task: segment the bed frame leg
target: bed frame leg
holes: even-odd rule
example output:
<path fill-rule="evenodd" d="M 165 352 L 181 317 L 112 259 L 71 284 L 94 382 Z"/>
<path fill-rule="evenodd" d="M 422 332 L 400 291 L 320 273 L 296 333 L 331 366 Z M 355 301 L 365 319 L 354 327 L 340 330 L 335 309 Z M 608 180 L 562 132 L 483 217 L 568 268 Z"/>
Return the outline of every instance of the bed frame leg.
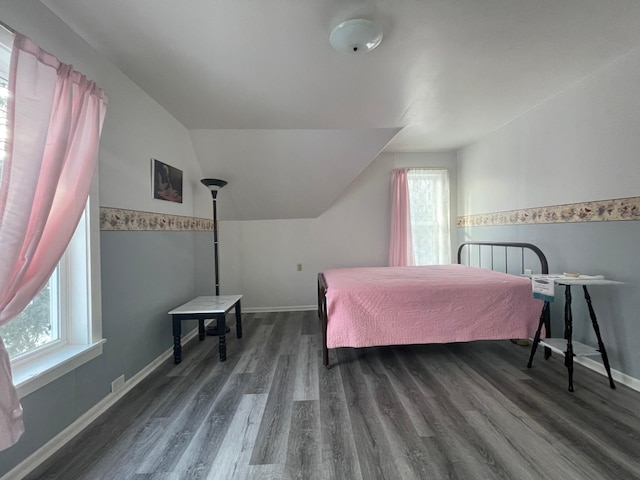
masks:
<path fill-rule="evenodd" d="M 328 369 L 330 368 L 329 361 L 329 357 L 327 345 L 327 323 L 326 314 L 324 311 L 320 316 L 322 336 L 322 347 L 323 365 Z"/>
<path fill-rule="evenodd" d="M 318 276 L 318 314 L 321 325 L 322 339 L 322 343 L 323 365 L 328 369 L 330 368 L 327 344 L 327 325 L 328 321 L 327 317 L 326 294 L 326 290 L 324 286 L 324 278 L 321 273 Z"/>

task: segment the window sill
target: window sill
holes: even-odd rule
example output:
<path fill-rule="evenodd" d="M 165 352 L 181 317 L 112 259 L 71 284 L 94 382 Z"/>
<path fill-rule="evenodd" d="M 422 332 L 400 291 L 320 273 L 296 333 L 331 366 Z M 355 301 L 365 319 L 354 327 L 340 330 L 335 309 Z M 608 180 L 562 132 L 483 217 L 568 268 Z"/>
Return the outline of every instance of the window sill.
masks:
<path fill-rule="evenodd" d="M 68 345 L 31 361 L 23 365 L 12 367 L 13 382 L 17 389 L 19 397 L 22 398 L 32 393 L 38 389 L 70 372 L 76 368 L 102 354 L 103 346 L 107 339 L 103 339 L 90 345 Z"/>

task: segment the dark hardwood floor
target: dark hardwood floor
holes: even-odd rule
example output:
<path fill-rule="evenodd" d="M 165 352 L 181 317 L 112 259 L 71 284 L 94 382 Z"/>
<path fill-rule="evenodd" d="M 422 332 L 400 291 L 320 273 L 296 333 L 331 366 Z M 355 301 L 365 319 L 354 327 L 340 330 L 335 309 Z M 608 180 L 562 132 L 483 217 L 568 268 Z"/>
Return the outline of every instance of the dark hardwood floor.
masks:
<path fill-rule="evenodd" d="M 574 377 L 575 393 L 569 393 L 563 359 L 557 354 L 545 362 L 540 351 L 531 370 L 525 368 L 530 350 L 507 341 L 459 344 L 331 350 L 332 369 L 326 370 L 321 363 L 319 323 L 315 312 L 243 314 L 244 339 L 228 335 L 228 361 L 219 363 L 216 338 L 185 344 L 183 364 L 175 366 L 170 359 L 32 475 L 28 479 L 133 479 L 138 480 L 225 479 L 403 479 L 577 479 L 640 479 L 640 394 L 621 385 L 611 391 L 605 378 L 577 364 Z"/>

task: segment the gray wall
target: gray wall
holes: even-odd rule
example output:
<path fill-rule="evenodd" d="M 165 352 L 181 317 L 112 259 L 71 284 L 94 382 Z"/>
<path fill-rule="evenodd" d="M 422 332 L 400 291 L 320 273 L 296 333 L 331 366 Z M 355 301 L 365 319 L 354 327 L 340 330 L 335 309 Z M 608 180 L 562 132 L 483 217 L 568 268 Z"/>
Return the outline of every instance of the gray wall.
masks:
<path fill-rule="evenodd" d="M 194 232 L 161 232 L 151 231 L 133 232 L 117 231 L 101 233 L 103 324 L 103 333 L 107 341 L 105 352 L 115 354 L 105 359 L 105 370 L 110 381 L 124 373 L 128 379 L 173 345 L 173 341 L 170 318 L 166 312 L 192 298 L 196 288 L 194 271 L 195 265 Z M 193 328 L 195 324 L 184 323 L 183 329 Z"/>
<path fill-rule="evenodd" d="M 480 240 L 520 241 L 534 243 L 542 249 L 548 259 L 550 272 L 578 271 L 585 274 L 601 274 L 608 278 L 625 282 L 619 286 L 594 286 L 589 289 L 609 358 L 611 367 L 635 378 L 640 378 L 640 350 L 637 346 L 640 341 L 640 285 L 638 273 L 640 269 L 640 256 L 637 249 L 640 244 L 640 221 L 617 221 L 613 222 L 596 222 L 460 228 L 458 234 L 461 241 Z M 597 344 L 581 289 L 573 286 L 572 291 L 573 303 L 574 339 L 595 347 Z M 552 336 L 563 337 L 563 321 L 564 291 L 558 286 L 552 309 Z M 600 357 L 590 357 L 598 362 Z"/>
<path fill-rule="evenodd" d="M 195 296 L 195 232 L 154 232 L 102 231 L 101 237 L 103 333 L 107 341 L 102 355 L 22 399 L 26 431 L 21 440 L 14 446 L 0 453 L 0 477 L 39 448 L 101 400 L 109 393 L 111 381 L 123 374 L 128 380 L 173 345 L 171 322 L 167 311 Z M 183 332 L 196 327 L 195 322 L 184 322 Z"/>
<path fill-rule="evenodd" d="M 615 60 L 486 137 L 458 152 L 458 215 L 472 215 L 640 196 L 640 164 L 637 159 L 640 148 L 640 114 L 638 88 L 640 81 L 640 47 Z M 638 331 L 640 264 L 638 253 L 640 222 L 598 222 L 477 228 L 465 229 L 461 234 L 476 238 L 520 238 L 540 245 L 549 257 L 551 269 L 557 272 L 577 270 L 583 273 L 600 273 L 628 283 L 623 287 L 593 288 L 595 306 L 602 318 L 603 332 L 613 367 L 635 378 L 640 378 L 640 358 L 637 342 L 640 338 Z M 590 330 L 580 331 L 582 322 L 577 322 L 576 337 L 594 345 Z M 576 308 L 585 303 L 576 301 Z"/>

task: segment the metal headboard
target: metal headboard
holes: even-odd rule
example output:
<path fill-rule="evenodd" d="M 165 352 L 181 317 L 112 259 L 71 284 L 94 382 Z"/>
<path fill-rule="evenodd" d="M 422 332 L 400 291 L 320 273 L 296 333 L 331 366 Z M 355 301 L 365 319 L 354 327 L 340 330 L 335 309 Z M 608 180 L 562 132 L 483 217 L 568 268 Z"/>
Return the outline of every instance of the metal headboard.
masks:
<path fill-rule="evenodd" d="M 521 274 L 525 273 L 525 251 L 531 251 L 536 255 L 539 261 L 540 271 L 533 269 L 533 273 L 549 274 L 547 259 L 543 252 L 536 246 L 530 243 L 510 242 L 477 242 L 471 241 L 461 243 L 458 249 L 457 258 L 457 264 L 463 264 L 463 250 L 466 250 L 466 265 L 483 267 L 483 260 L 485 258 L 484 267 L 494 270 L 496 259 L 498 255 L 504 254 L 504 267 L 505 273 L 514 273 L 514 255 L 510 252 L 520 250 L 519 259 L 519 265 L 520 269 L 517 273 Z M 485 257 L 489 257 L 488 263 Z"/>

